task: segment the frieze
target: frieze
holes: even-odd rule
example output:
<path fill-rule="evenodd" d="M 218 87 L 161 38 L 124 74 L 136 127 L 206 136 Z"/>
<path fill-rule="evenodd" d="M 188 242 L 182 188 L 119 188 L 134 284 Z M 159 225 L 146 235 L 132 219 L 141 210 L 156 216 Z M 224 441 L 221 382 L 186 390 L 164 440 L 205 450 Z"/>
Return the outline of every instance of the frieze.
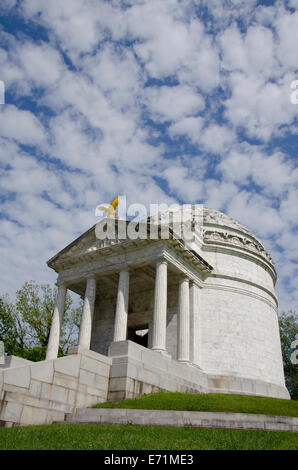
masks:
<path fill-rule="evenodd" d="M 213 225 L 224 225 L 229 227 L 234 228 L 242 232 L 244 232 L 253 237 L 255 236 L 243 225 L 235 219 L 232 218 L 221 212 L 211 209 L 205 207 L 204 210 L 204 216 L 203 221 L 204 225 L 208 224 Z"/>
<path fill-rule="evenodd" d="M 121 243 L 121 241 L 117 240 L 113 240 L 105 239 L 103 240 L 98 240 L 94 241 L 90 244 L 81 247 L 78 245 L 70 250 L 64 254 L 60 255 L 61 260 L 84 255 L 91 254 L 96 251 Z"/>
<path fill-rule="evenodd" d="M 220 231 L 208 230 L 204 230 L 203 234 L 204 242 L 209 243 L 220 243 L 235 246 L 255 253 L 263 257 L 272 264 L 274 263 L 270 255 L 266 251 L 262 245 L 262 244 L 257 241 L 253 241 L 249 238 L 244 236 L 236 235 L 232 233 Z"/>

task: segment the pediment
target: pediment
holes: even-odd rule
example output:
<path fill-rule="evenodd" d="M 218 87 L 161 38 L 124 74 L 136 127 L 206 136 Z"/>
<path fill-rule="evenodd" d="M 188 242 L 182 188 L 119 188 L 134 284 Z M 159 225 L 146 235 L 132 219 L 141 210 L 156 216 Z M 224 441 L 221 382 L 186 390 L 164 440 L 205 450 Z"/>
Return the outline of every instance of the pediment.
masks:
<path fill-rule="evenodd" d="M 75 240 L 58 253 L 47 262 L 48 266 L 58 272 L 68 267 L 87 262 L 96 259 L 98 254 L 110 256 L 113 252 L 122 253 L 120 245 L 123 245 L 123 250 L 139 247 L 140 245 L 156 243 L 157 241 L 161 241 L 171 245 L 171 247 L 181 255 L 187 257 L 188 261 L 191 259 L 196 265 L 200 265 L 201 269 L 209 271 L 213 269 L 201 256 L 190 248 L 188 248 L 182 240 L 178 240 L 173 234 L 173 230 L 169 232 L 169 238 L 163 239 L 158 232 L 158 238 L 150 239 L 149 232 L 147 238 L 137 238 L 123 237 L 123 233 L 117 231 L 113 233 L 113 237 L 100 239 L 101 232 L 98 231 L 98 223 Z"/>
<path fill-rule="evenodd" d="M 102 240 L 97 239 L 95 232 L 95 226 L 94 226 L 79 237 L 49 260 L 47 263 L 50 267 L 54 267 L 56 263 L 67 261 L 71 259 L 88 257 L 88 255 L 105 248 L 118 244 L 123 242 L 117 239 L 113 240 L 106 239 Z"/>

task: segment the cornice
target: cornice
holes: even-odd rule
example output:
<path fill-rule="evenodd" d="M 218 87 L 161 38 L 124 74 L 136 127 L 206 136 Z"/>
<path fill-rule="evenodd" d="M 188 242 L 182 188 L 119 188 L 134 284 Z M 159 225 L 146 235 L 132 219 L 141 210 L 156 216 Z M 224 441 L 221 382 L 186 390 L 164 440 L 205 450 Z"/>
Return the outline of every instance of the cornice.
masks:
<path fill-rule="evenodd" d="M 228 291 L 245 295 L 249 296 L 258 300 L 260 300 L 266 303 L 273 308 L 277 315 L 278 307 L 278 301 L 276 296 L 270 291 L 262 286 L 259 285 L 252 282 L 240 279 L 237 279 L 238 282 L 242 282 L 244 284 L 248 284 L 262 291 L 271 297 L 272 301 L 262 295 L 248 290 L 240 287 L 225 285 L 221 284 L 204 282 L 204 289 L 210 289 Z M 229 276 L 216 276 L 222 278 L 229 279 Z"/>
<path fill-rule="evenodd" d="M 276 274 L 273 261 L 270 255 L 267 253 L 262 244 L 253 237 L 240 234 L 236 234 L 231 231 L 225 230 L 225 231 L 218 229 L 204 229 L 203 236 L 204 244 L 209 245 L 216 245 L 236 248 L 244 251 L 248 253 L 252 253 L 263 259 L 268 264 L 269 264 L 276 276 Z"/>

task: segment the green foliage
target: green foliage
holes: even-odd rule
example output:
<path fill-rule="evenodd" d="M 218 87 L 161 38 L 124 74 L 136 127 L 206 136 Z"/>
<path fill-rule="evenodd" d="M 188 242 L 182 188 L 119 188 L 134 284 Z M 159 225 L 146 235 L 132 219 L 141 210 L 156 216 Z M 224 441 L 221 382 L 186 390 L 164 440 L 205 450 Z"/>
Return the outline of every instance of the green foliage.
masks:
<path fill-rule="evenodd" d="M 9 355 L 20 355 L 22 350 L 24 349 L 26 331 L 24 325 L 22 325 L 19 318 L 17 317 L 14 305 L 10 303 L 8 299 L 0 297 L 0 340 L 4 342 L 5 352 Z"/>
<path fill-rule="evenodd" d="M 52 288 L 48 285 L 39 285 L 33 281 L 24 283 L 22 288 L 17 291 L 15 306 L 5 298 L 0 298 L 0 340 L 4 341 L 5 350 L 8 355 L 16 355 L 32 361 L 39 361 L 45 359 L 46 350 L 50 332 L 52 317 L 55 305 L 57 292 L 57 288 Z M 59 356 L 65 355 L 68 347 L 77 343 L 82 303 L 77 307 L 73 307 L 73 300 L 68 293 L 66 298 L 63 325 L 62 326 L 59 352 Z"/>
<path fill-rule="evenodd" d="M 92 407 L 95 408 L 119 408 L 140 409 L 165 410 L 200 411 L 245 413 L 298 417 L 298 402 L 284 399 L 270 398 L 265 397 L 231 394 L 197 394 L 174 392 L 158 392 L 133 399 L 129 399 L 118 402 L 111 402 L 101 403 Z"/>
<path fill-rule="evenodd" d="M 34 362 L 38 362 L 44 360 L 45 360 L 46 354 L 46 347 L 37 346 L 30 349 L 25 349 L 23 352 L 22 356 L 23 358 Z"/>
<path fill-rule="evenodd" d="M 297 432 L 275 432 L 259 430 L 202 429 L 198 428 L 186 428 L 121 425 L 68 424 L 42 426 L 16 427 L 9 429 L 0 427 L 0 450 L 147 450 L 214 450 L 297 450 L 298 442 Z"/>
<path fill-rule="evenodd" d="M 291 348 L 291 344 L 297 339 L 298 335 L 298 316 L 297 312 L 293 311 L 284 312 L 280 315 L 279 319 L 281 342 L 285 375 L 286 385 L 288 389 L 292 399 L 298 400 L 298 365 L 291 362 L 291 354 L 295 351 Z"/>

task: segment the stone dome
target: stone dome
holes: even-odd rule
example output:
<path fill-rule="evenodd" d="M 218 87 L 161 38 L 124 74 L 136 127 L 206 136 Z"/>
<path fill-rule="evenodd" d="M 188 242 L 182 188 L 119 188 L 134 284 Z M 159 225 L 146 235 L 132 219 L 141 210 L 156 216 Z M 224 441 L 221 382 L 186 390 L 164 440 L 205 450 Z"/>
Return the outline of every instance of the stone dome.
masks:
<path fill-rule="evenodd" d="M 245 226 L 236 220 L 221 212 L 210 208 L 204 207 L 203 212 L 203 237 L 206 244 L 222 244 L 236 247 L 259 256 L 269 262 L 272 267 L 274 263 L 271 257 L 265 249 L 261 241 Z"/>
<path fill-rule="evenodd" d="M 222 212 L 210 208 L 204 207 L 203 214 L 204 224 L 210 224 L 219 225 L 225 227 L 234 228 L 239 231 L 247 233 L 250 236 L 256 238 L 254 234 L 245 226 L 235 219 Z M 259 241 L 258 239 L 259 243 L 262 243 Z"/>

